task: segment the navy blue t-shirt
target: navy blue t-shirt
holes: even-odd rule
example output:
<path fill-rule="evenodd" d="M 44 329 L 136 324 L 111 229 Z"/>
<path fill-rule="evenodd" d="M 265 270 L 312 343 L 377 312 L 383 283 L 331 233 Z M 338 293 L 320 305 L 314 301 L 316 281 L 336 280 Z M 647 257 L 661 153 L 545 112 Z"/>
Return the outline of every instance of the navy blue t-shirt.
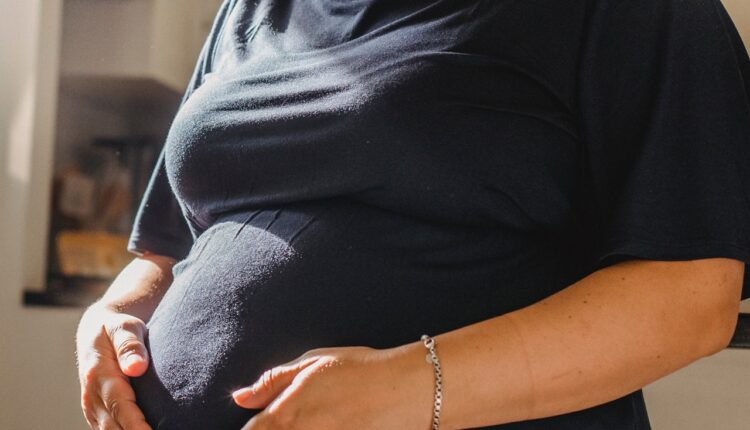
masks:
<path fill-rule="evenodd" d="M 317 347 L 359 345 L 383 348 L 414 342 L 423 333 L 435 335 L 531 305 L 601 268 L 625 259 L 682 260 L 723 256 L 750 262 L 750 58 L 720 0 L 304 0 L 274 1 L 226 0 L 219 10 L 138 212 L 128 247 L 133 252 L 149 251 L 175 257 L 174 281 L 148 323 L 151 364 L 145 376 L 131 379 L 141 408 L 155 429 L 239 429 L 255 412 L 234 406 L 230 391 L 255 381 L 261 372 Z M 571 413 L 485 428 L 490 429 L 605 430 L 650 429 L 641 389 L 613 401 Z M 741 297 L 750 297 L 748 276 Z"/>

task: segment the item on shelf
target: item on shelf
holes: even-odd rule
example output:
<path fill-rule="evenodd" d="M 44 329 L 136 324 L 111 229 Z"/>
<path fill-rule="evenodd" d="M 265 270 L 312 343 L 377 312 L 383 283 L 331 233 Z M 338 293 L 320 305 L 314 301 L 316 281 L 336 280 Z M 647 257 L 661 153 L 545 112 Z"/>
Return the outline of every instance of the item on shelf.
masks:
<path fill-rule="evenodd" d="M 114 278 L 134 257 L 126 250 L 128 235 L 111 233 L 100 231 L 77 231 L 65 230 L 58 233 L 56 237 L 56 251 L 60 269 L 63 275 L 70 276 L 79 276 L 105 278 Z"/>
<path fill-rule="evenodd" d="M 131 208 L 132 194 L 130 190 L 131 184 L 131 178 L 129 172 L 121 167 L 116 167 L 109 178 L 101 183 L 98 195 L 97 215 L 92 228 L 110 231 L 125 231 L 130 227 L 131 221 Z"/>
<path fill-rule="evenodd" d="M 57 201 L 59 213 L 82 222 L 88 219 L 93 215 L 95 207 L 95 203 L 96 183 L 93 179 L 79 171 L 77 167 L 72 167 L 59 174 L 59 197 Z"/>
<path fill-rule="evenodd" d="M 147 155 L 153 148 L 155 139 L 148 136 L 131 136 L 127 137 L 101 137 L 95 138 L 91 149 L 96 149 L 107 154 L 106 161 L 99 164 L 96 177 L 99 185 L 97 196 L 97 216 L 89 228 L 125 233 L 129 231 L 133 221 L 132 217 L 139 203 L 140 196 L 145 188 L 148 178 L 144 176 L 144 164 L 147 160 Z"/>
<path fill-rule="evenodd" d="M 96 215 L 87 226 L 90 229 L 124 233 L 130 226 L 131 220 L 130 214 L 132 197 L 130 189 L 131 185 L 130 172 L 122 165 L 120 160 L 115 159 L 116 155 L 114 153 L 111 162 L 106 164 L 106 168 L 102 168 L 97 178 L 96 209 Z"/>

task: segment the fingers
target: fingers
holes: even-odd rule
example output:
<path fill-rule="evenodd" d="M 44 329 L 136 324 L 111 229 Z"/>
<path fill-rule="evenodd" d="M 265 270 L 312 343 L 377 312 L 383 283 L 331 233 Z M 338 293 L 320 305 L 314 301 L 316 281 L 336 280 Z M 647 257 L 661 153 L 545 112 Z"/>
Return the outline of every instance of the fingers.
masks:
<path fill-rule="evenodd" d="M 81 395 L 81 405 L 84 416 L 87 423 L 91 429 L 98 429 L 98 421 L 94 412 L 94 408 L 90 406 L 90 401 L 89 397 L 85 391 Z"/>
<path fill-rule="evenodd" d="M 284 418 L 274 414 L 270 414 L 264 410 L 257 414 L 240 429 L 243 430 L 261 430 L 281 428 L 289 428 Z"/>
<path fill-rule="evenodd" d="M 116 420 L 109 415 L 103 412 L 99 415 L 98 420 L 98 426 L 94 429 L 101 430 L 124 430 L 116 421 Z M 100 408 L 100 411 L 104 411 L 104 408 Z"/>
<path fill-rule="evenodd" d="M 144 343 L 144 339 L 146 331 L 145 323 L 140 319 L 132 317 L 123 320 L 109 330 L 109 334 L 121 371 L 128 376 L 141 376 L 146 370 L 148 366 L 148 353 Z"/>
<path fill-rule="evenodd" d="M 134 401 L 125 400 L 119 408 L 119 411 L 116 420 L 125 430 L 151 430 L 151 428 L 148 424 L 143 414 Z"/>
<path fill-rule="evenodd" d="M 284 365 L 278 366 L 265 371 L 257 381 L 248 387 L 237 390 L 232 393 L 235 403 L 244 408 L 263 408 L 281 393 L 285 388 L 291 384 L 297 374 L 305 368 L 319 359 L 317 355 L 298 358 Z"/>
<path fill-rule="evenodd" d="M 101 393 L 101 398 L 104 409 L 110 417 L 112 417 L 117 424 L 126 430 L 150 430 L 150 426 L 147 423 L 145 417 L 135 402 L 135 394 L 128 381 L 118 378 L 113 378 L 102 384 Z"/>
<path fill-rule="evenodd" d="M 100 377 L 91 381 L 88 388 L 84 389 L 82 397 L 82 405 L 86 419 L 92 429 L 151 430 L 135 401 L 135 395 L 128 381 L 120 377 Z"/>
<path fill-rule="evenodd" d="M 299 418 L 296 410 L 287 408 L 285 409 L 281 407 L 293 394 L 293 389 L 285 389 L 269 404 L 242 427 L 242 430 L 254 430 L 281 429 L 292 428 Z"/>

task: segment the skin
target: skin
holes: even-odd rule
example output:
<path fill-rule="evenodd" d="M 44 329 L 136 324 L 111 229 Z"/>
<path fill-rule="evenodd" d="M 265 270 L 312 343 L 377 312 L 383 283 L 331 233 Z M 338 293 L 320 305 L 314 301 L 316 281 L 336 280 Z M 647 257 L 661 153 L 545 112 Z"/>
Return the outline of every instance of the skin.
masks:
<path fill-rule="evenodd" d="M 583 409 L 621 397 L 695 361 L 724 349 L 729 343 L 737 321 L 745 263 L 727 257 L 682 261 L 628 260 L 597 271 L 553 295 L 530 306 L 445 333 L 433 334 L 443 373 L 443 399 L 440 430 L 471 428 L 551 416 Z M 313 349 L 294 360 L 266 370 L 258 380 L 233 393 L 234 401 L 243 408 L 263 409 L 244 426 L 243 430 L 425 429 L 431 426 L 434 383 L 433 367 L 423 360 L 427 351 L 420 340 L 386 350 L 360 346 Z M 143 266 L 136 260 L 121 281 L 119 277 L 108 292 L 92 309 L 110 309 L 101 314 L 94 311 L 84 323 L 88 335 L 79 337 L 79 355 L 98 357 L 81 365 L 84 414 L 92 428 L 148 429 L 133 402 L 126 375 L 142 374 L 147 365 L 146 358 L 125 370 L 117 366 L 117 350 L 143 352 L 140 324 L 124 327 L 122 321 L 130 310 L 145 316 L 153 301 L 168 287 L 165 276 L 157 276 L 159 264 Z"/>

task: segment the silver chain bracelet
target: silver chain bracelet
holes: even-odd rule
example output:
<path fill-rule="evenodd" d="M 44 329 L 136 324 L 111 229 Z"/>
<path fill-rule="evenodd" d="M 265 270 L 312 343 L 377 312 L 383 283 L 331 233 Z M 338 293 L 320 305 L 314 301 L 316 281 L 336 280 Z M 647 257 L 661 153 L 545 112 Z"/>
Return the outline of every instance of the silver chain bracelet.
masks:
<path fill-rule="evenodd" d="M 439 424 L 442 399 L 442 375 L 439 360 L 435 350 L 435 340 L 426 334 L 422 334 L 421 339 L 425 346 L 429 351 L 425 357 L 426 362 L 433 365 L 435 372 L 435 394 L 433 414 L 432 425 L 432 430 L 439 430 Z"/>

